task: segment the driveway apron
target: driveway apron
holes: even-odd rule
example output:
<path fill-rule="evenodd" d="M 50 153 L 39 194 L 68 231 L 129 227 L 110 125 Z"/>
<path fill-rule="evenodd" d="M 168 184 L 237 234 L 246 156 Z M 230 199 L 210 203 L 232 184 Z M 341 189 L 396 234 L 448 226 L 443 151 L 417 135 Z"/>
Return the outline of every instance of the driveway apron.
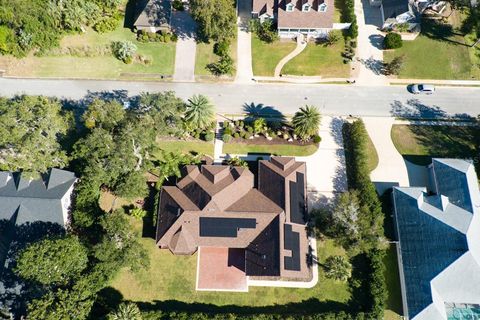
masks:
<path fill-rule="evenodd" d="M 194 75 L 195 67 L 196 45 L 195 35 L 196 25 L 188 10 L 183 11 L 177 11 L 172 14 L 172 26 L 173 30 L 178 36 L 178 40 L 176 46 L 175 66 L 173 78 L 174 81 L 185 82 L 192 82 L 196 80 Z"/>

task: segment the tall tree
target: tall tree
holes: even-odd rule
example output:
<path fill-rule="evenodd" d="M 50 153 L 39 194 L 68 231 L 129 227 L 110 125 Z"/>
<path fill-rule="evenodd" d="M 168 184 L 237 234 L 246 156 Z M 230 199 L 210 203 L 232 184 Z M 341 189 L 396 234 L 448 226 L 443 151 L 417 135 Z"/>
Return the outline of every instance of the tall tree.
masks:
<path fill-rule="evenodd" d="M 234 38 L 236 26 L 236 15 L 234 1 L 232 0 L 191 0 L 190 3 L 192 15 L 198 24 L 201 33 L 205 38 L 214 40 L 215 42 L 229 41 Z"/>
<path fill-rule="evenodd" d="M 352 270 L 352 266 L 346 257 L 342 256 L 331 256 L 326 259 L 324 266 L 325 272 L 326 277 L 332 279 L 339 281 L 346 281 L 350 278 Z"/>
<path fill-rule="evenodd" d="M 213 105 L 206 96 L 202 95 L 195 95 L 189 99 L 185 113 L 185 121 L 190 129 L 201 128 L 199 129 L 204 129 L 211 125 L 211 124 L 214 119 L 215 114 Z"/>
<path fill-rule="evenodd" d="M 62 109 L 58 100 L 40 96 L 28 96 L 24 95 L 8 99 L 0 99 L 0 170 L 9 170 L 14 171 L 21 170 L 36 173 L 45 173 L 49 167 L 64 167 L 68 160 L 65 152 L 61 150 L 60 141 L 68 131 L 68 119 Z"/>
<path fill-rule="evenodd" d="M 38 282 L 45 285 L 64 285 L 73 279 L 77 278 L 87 265 L 88 259 L 86 249 L 75 236 L 68 236 L 70 237 L 55 239 L 46 239 L 32 244 L 22 251 L 19 254 L 15 271 L 18 275 L 25 279 Z"/>
<path fill-rule="evenodd" d="M 321 115 L 318 109 L 314 106 L 308 106 L 300 108 L 300 110 L 296 112 L 292 120 L 292 122 L 294 129 L 294 133 L 299 136 L 303 140 L 307 140 L 311 137 L 317 134 L 319 129 L 321 119 Z"/>
<path fill-rule="evenodd" d="M 97 127 L 102 128 L 109 131 L 116 127 L 125 117 L 126 113 L 122 105 L 118 102 L 114 100 L 107 101 L 99 99 L 94 99 L 89 105 L 87 111 L 83 115 L 83 119 L 84 123 L 87 128 L 92 129 Z"/>
<path fill-rule="evenodd" d="M 123 303 L 121 304 L 120 304 L 117 310 L 109 314 L 107 318 L 109 320 L 142 320 L 141 312 L 140 311 L 138 307 L 135 303 Z"/>

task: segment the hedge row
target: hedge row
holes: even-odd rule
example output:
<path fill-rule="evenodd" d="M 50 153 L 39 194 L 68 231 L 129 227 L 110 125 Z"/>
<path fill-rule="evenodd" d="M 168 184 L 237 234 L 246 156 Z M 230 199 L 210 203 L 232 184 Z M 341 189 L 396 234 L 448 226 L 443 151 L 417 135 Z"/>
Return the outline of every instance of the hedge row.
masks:
<path fill-rule="evenodd" d="M 354 315 L 345 312 L 333 313 L 326 313 L 306 315 L 293 315 L 271 314 L 240 315 L 232 313 L 221 314 L 205 313 L 170 312 L 154 311 L 147 312 L 142 312 L 142 320 L 219 320 L 368 320 L 375 319 L 370 315 L 361 313 Z"/>
<path fill-rule="evenodd" d="M 369 214 L 369 219 L 370 239 L 367 240 L 372 248 L 367 253 L 370 263 L 369 295 L 372 303 L 370 314 L 373 319 L 382 319 L 383 317 L 387 292 L 384 273 L 385 269 L 383 259 L 385 255 L 385 250 L 381 249 L 381 240 L 384 236 L 383 223 L 384 215 L 382 211 L 382 207 L 374 185 L 370 179 L 370 171 L 368 167 L 368 151 L 367 144 L 369 137 L 362 119 L 354 122 L 345 124 L 343 133 L 346 156 L 348 187 L 358 190 L 362 196 L 360 200 L 362 208 L 362 214 Z"/>
<path fill-rule="evenodd" d="M 353 0 L 343 0 L 343 1 L 340 8 L 341 12 L 341 22 L 346 23 L 351 23 L 351 26 L 347 32 L 347 35 L 353 39 L 356 39 L 358 35 L 358 26 L 355 13 L 354 10 L 354 5 L 355 1 Z"/>

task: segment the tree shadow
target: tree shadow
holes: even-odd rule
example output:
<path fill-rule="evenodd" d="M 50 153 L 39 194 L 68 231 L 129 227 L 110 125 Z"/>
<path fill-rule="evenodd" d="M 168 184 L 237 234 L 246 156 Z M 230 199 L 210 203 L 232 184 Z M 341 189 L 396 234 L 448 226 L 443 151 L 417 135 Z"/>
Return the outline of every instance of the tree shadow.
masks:
<path fill-rule="evenodd" d="M 463 34 L 454 32 L 453 26 L 449 24 L 443 23 L 428 19 L 423 19 L 421 23 L 421 33 L 429 38 L 434 40 L 447 42 L 458 45 L 466 46 L 468 47 L 469 45 L 463 42 L 458 41 L 453 39 L 454 36 L 463 36 Z"/>
<path fill-rule="evenodd" d="M 384 72 L 384 65 L 383 61 L 374 59 L 375 58 L 371 57 L 367 59 L 358 59 L 359 62 L 363 64 L 366 68 L 370 70 L 376 75 L 382 75 Z"/>
<path fill-rule="evenodd" d="M 89 319 L 94 320 L 105 317 L 109 312 L 116 310 L 123 301 L 123 295 L 119 291 L 111 287 L 107 287 L 98 292 L 97 296 L 91 311 Z"/>
<path fill-rule="evenodd" d="M 130 105 L 130 99 L 128 95 L 128 90 L 123 90 L 103 91 L 90 91 L 90 89 L 82 100 L 78 101 L 87 107 L 93 100 L 98 99 L 104 100 L 106 101 L 110 101 L 114 100 L 125 106 L 126 104 Z"/>
<path fill-rule="evenodd" d="M 133 32 L 135 20 L 138 16 L 143 8 L 146 4 L 147 3 L 142 3 L 142 1 L 132 0 L 128 0 L 127 4 L 126 5 L 124 22 L 123 27 L 131 29 Z"/>
<path fill-rule="evenodd" d="M 449 114 L 438 106 L 434 105 L 430 106 L 422 103 L 419 99 L 413 98 L 407 100 L 406 105 L 400 101 L 396 100 L 391 104 L 391 108 L 390 112 L 392 116 L 399 117 L 414 119 L 433 119 L 437 120 L 442 119 L 452 119 L 450 118 L 458 119 L 471 120 L 474 118 L 468 114 L 463 113 L 463 114 L 458 113 L 451 115 Z"/>
<path fill-rule="evenodd" d="M 371 35 L 368 37 L 371 44 L 373 46 L 378 49 L 383 50 L 384 48 L 383 49 L 384 36 L 376 34 L 372 35 Z"/>
<path fill-rule="evenodd" d="M 155 196 L 160 192 L 153 186 L 149 186 L 149 195 L 145 199 L 143 209 L 149 213 L 143 218 L 142 233 L 142 237 L 146 237 L 155 239 L 155 235 L 156 229 L 154 225 L 154 220 L 157 214 L 158 213 L 154 211 L 156 206 L 155 201 L 159 199 Z"/>
<path fill-rule="evenodd" d="M 271 106 L 266 106 L 263 104 L 256 104 L 252 101 L 250 104 L 246 103 L 243 106 L 243 111 L 248 115 L 245 117 L 245 121 L 253 121 L 258 118 L 263 118 L 268 121 L 272 121 L 283 122 L 287 121 L 285 115 L 278 110 Z"/>

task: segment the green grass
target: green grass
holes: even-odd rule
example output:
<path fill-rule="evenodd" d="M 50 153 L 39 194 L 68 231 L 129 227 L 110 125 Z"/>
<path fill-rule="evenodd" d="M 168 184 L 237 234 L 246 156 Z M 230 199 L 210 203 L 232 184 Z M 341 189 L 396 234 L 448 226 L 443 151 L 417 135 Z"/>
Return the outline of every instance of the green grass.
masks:
<path fill-rule="evenodd" d="M 214 42 L 210 41 L 209 43 L 201 42 L 197 42 L 196 52 L 195 71 L 195 75 L 206 76 L 212 76 L 212 73 L 207 69 L 207 65 L 211 63 L 217 62 L 219 60 L 219 56 L 218 56 L 213 52 Z M 236 70 L 237 52 L 237 40 L 236 36 L 231 42 L 230 49 L 230 55 L 235 63 L 235 68 Z"/>
<path fill-rule="evenodd" d="M 307 145 L 303 146 L 295 145 L 286 145 L 282 144 L 276 145 L 260 145 L 241 143 L 226 143 L 223 147 L 223 153 L 232 154 L 264 153 L 280 155 L 289 156 L 307 156 L 312 154 L 317 151 L 318 147 L 317 145 Z"/>
<path fill-rule="evenodd" d="M 367 158 L 368 168 L 370 172 L 374 170 L 378 165 L 379 160 L 377 151 L 370 137 L 368 135 L 367 144 Z"/>
<path fill-rule="evenodd" d="M 329 46 L 322 44 L 309 43 L 305 49 L 297 56 L 288 62 L 287 63 L 282 70 L 282 74 L 290 75 L 309 76 L 321 76 L 326 78 L 345 77 L 349 76 L 350 69 L 349 64 L 344 64 L 341 54 L 344 49 L 344 42 L 343 39 L 334 44 Z"/>
<path fill-rule="evenodd" d="M 0 64 L 6 65 L 7 75 L 14 76 L 53 77 L 78 78 L 111 79 L 145 79 L 156 78 L 160 75 L 173 75 L 175 52 L 175 43 L 140 43 L 136 41 L 135 34 L 128 29 L 123 27 L 123 19 L 119 24 L 117 29 L 108 33 L 100 34 L 89 28 L 85 33 L 65 36 L 61 41 L 60 48 L 54 50 L 45 56 L 39 57 L 31 55 L 22 59 L 18 59 L 11 57 L 0 57 Z M 121 41 L 128 40 L 132 42 L 138 47 L 137 54 L 151 59 L 152 63 L 147 65 L 137 62 L 126 64 L 113 57 L 107 50 L 112 41 Z M 61 48 L 69 47 L 80 48 L 84 47 L 97 48 L 108 48 L 102 50 L 107 54 L 88 57 L 80 57 L 60 53 Z"/>
<path fill-rule="evenodd" d="M 213 142 L 207 142 L 198 140 L 192 141 L 187 141 L 175 140 L 171 141 L 167 140 L 159 140 L 158 142 L 160 149 L 166 152 L 173 152 L 188 153 L 201 154 L 213 156 L 214 150 L 214 146 Z M 155 154 L 156 158 L 160 157 L 160 154 Z"/>
<path fill-rule="evenodd" d="M 480 137 L 480 129 L 476 127 L 450 126 L 429 126 L 407 125 L 393 125 L 391 133 L 391 137 L 394 144 L 398 151 L 408 160 L 416 164 L 425 165 L 430 163 L 432 157 L 472 158 L 476 156 L 478 146 Z"/>
<path fill-rule="evenodd" d="M 338 282 L 325 278 L 321 269 L 319 273 L 319 282 L 313 289 L 302 289 L 251 287 L 248 293 L 210 292 L 203 292 L 195 291 L 195 286 L 197 255 L 187 256 L 176 256 L 167 250 L 161 250 L 156 247 L 153 239 L 147 238 L 142 238 L 141 243 L 147 251 L 150 257 L 150 265 L 147 270 L 142 270 L 135 273 L 125 269 L 121 271 L 111 284 L 112 287 L 120 292 L 125 300 L 148 302 L 157 301 L 175 300 L 190 303 L 198 303 L 213 304 L 219 306 L 233 305 L 238 306 L 265 306 L 284 305 L 290 303 L 298 303 L 310 299 L 316 299 L 324 301 L 345 303 L 349 300 L 350 295 L 347 283 Z M 320 264 L 329 256 L 336 254 L 345 254 L 342 248 L 336 246 L 333 241 L 327 240 L 318 244 Z M 310 312 L 315 312 L 315 303 L 310 303 L 303 305 L 296 305 L 297 310 L 290 311 L 305 312 L 308 307 Z"/>
<path fill-rule="evenodd" d="M 273 76 L 276 66 L 280 61 L 285 56 L 295 49 L 296 45 L 294 41 L 276 41 L 270 44 L 263 42 L 256 36 L 252 34 L 252 66 L 254 75 L 261 76 Z"/>
<path fill-rule="evenodd" d="M 401 292 L 400 281 L 396 248 L 394 245 L 391 245 L 387 251 L 387 253 L 384 259 L 386 284 L 388 291 L 388 295 L 386 303 L 385 320 L 397 320 L 401 319 L 402 311 L 402 301 Z"/>
<path fill-rule="evenodd" d="M 404 56 L 404 64 L 398 78 L 439 79 L 480 79 L 480 69 L 474 64 L 479 62 L 471 59 L 480 53 L 479 49 L 469 47 L 470 42 L 458 31 L 449 31 L 448 28 L 442 28 L 430 22 L 424 22 L 422 25 L 422 33 L 413 41 L 404 41 L 402 48 L 384 52 L 384 59 L 387 63 L 397 56 Z"/>

